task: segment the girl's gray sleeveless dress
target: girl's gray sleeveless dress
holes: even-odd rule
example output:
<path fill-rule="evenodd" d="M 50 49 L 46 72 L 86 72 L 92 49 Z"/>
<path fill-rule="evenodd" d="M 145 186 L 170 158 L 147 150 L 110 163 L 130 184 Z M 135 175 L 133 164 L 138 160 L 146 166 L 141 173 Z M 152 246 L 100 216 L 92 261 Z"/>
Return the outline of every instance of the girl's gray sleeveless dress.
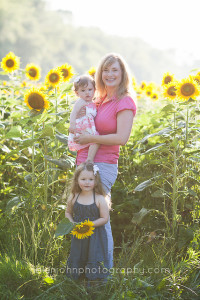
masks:
<path fill-rule="evenodd" d="M 109 274 L 108 240 L 107 233 L 104 225 L 94 229 L 94 233 L 89 237 L 84 239 L 78 239 L 72 235 L 71 242 L 71 246 L 70 255 L 67 262 L 66 272 L 67 276 L 74 279 L 78 279 L 80 275 L 84 274 L 89 280 L 102 279 L 106 278 Z M 73 218 L 75 222 L 81 222 L 87 220 L 94 221 L 100 217 L 100 213 L 95 201 L 95 192 L 94 195 L 94 203 L 87 205 L 80 204 L 77 200 L 78 200 L 79 194 L 77 197 L 74 204 L 73 211 Z"/>

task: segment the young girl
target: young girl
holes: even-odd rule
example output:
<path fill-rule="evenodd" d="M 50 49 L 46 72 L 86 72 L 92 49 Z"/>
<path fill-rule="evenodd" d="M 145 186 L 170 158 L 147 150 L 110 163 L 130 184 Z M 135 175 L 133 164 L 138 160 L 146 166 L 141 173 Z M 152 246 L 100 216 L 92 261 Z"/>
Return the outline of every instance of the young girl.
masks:
<path fill-rule="evenodd" d="M 93 160 L 97 151 L 99 147 L 97 144 L 89 144 L 81 145 L 74 142 L 74 137 L 79 135 L 79 133 L 88 133 L 92 135 L 96 135 L 98 134 L 95 127 L 94 118 L 97 113 L 96 106 L 93 100 L 95 92 L 95 81 L 91 76 L 87 75 L 83 75 L 77 77 L 74 82 L 74 89 L 77 96 L 80 97 L 76 102 L 73 108 L 72 112 L 70 116 L 70 122 L 68 142 L 68 146 L 71 151 L 77 151 L 81 149 L 85 148 L 91 145 L 89 148 L 88 159 Z M 86 108 L 86 115 L 80 118 L 77 118 L 77 114 L 84 105 Z"/>
<path fill-rule="evenodd" d="M 71 194 L 68 199 L 67 203 L 67 207 L 65 215 L 71 222 L 81 222 L 88 220 L 93 222 L 94 232 L 89 238 L 79 239 L 72 235 L 70 255 L 68 259 L 66 272 L 68 276 L 74 279 L 78 279 L 80 275 L 84 274 L 88 280 L 103 279 L 109 275 L 108 240 L 105 225 L 109 219 L 109 208 L 104 196 L 104 190 L 103 190 L 97 166 L 94 165 L 89 161 L 78 166 L 75 172 L 71 189 Z"/>

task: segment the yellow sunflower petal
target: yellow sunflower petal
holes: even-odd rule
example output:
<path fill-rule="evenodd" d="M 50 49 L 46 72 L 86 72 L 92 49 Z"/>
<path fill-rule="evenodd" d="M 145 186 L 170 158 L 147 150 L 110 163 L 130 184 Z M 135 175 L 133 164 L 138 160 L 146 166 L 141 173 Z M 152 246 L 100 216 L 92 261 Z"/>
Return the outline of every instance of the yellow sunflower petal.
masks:
<path fill-rule="evenodd" d="M 168 99 L 170 100 L 174 100 L 177 96 L 176 89 L 177 82 L 175 81 L 171 81 L 173 82 L 169 82 L 167 85 L 163 86 L 163 96 Z"/>
<path fill-rule="evenodd" d="M 73 77 L 74 73 L 74 71 L 71 65 L 70 65 L 66 63 L 67 64 L 64 64 L 60 67 L 59 68 L 61 71 L 63 77 L 63 81 L 65 82 L 69 80 Z"/>
<path fill-rule="evenodd" d="M 164 73 L 162 81 L 162 86 L 166 85 L 166 84 L 170 83 L 170 82 L 175 80 L 174 77 L 174 75 L 169 72 L 165 72 L 167 73 Z"/>
<path fill-rule="evenodd" d="M 158 93 L 154 92 L 153 94 L 152 92 L 151 99 L 154 101 L 158 100 Z"/>
<path fill-rule="evenodd" d="M 71 234 L 75 236 L 76 238 L 81 239 L 86 238 L 90 236 L 95 232 L 93 232 L 94 228 L 94 225 L 92 221 L 87 220 L 81 223 L 82 224 L 77 224 L 73 230 L 72 229 Z"/>
<path fill-rule="evenodd" d="M 31 63 L 32 64 L 27 64 L 25 69 L 27 78 L 31 79 L 29 80 L 34 80 L 36 81 L 40 79 L 41 75 L 41 71 L 40 67 L 36 65 Z"/>
<path fill-rule="evenodd" d="M 200 95 L 200 88 L 198 84 L 192 77 L 192 76 L 187 77 L 189 78 L 183 79 L 178 83 L 177 83 L 176 87 L 177 91 L 177 95 L 179 99 L 185 101 L 185 100 L 189 100 L 190 98 L 194 99 L 198 96 Z"/>
<path fill-rule="evenodd" d="M 48 85 L 53 87 L 57 87 L 63 80 L 62 72 L 61 72 L 60 68 L 55 68 L 51 70 L 50 70 L 46 76 L 45 79 L 45 83 Z"/>
<path fill-rule="evenodd" d="M 148 84 L 144 81 L 142 81 L 140 85 L 140 89 L 142 90 L 146 90 L 145 89 L 147 85 Z"/>
<path fill-rule="evenodd" d="M 88 71 L 88 74 L 94 78 L 96 72 L 96 68 L 95 67 L 91 67 Z"/>
<path fill-rule="evenodd" d="M 45 109 L 47 109 L 49 107 L 49 103 L 46 99 L 46 96 L 40 89 L 36 88 L 31 88 L 31 89 L 27 91 L 24 95 L 24 101 L 27 106 L 31 109 L 34 109 L 39 111 L 44 108 Z"/>
<path fill-rule="evenodd" d="M 12 72 L 18 69 L 19 69 L 20 61 L 19 57 L 15 56 L 15 54 L 13 52 L 9 52 L 2 60 L 1 64 L 1 68 L 6 72 Z"/>

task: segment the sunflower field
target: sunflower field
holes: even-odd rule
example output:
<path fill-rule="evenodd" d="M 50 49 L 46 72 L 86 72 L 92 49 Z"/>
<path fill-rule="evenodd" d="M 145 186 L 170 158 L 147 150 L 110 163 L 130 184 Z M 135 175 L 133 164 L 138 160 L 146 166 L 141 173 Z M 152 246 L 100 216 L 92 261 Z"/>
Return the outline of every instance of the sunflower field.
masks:
<path fill-rule="evenodd" d="M 112 200 L 111 223 L 115 244 L 112 276 L 103 288 L 98 284 L 89 292 L 84 282 L 75 282 L 65 277 L 65 266 L 70 248 L 70 235 L 54 235 L 59 224 L 63 222 L 69 183 L 74 171 L 76 153 L 68 150 L 67 141 L 70 114 L 75 97 L 72 87 L 73 76 L 78 74 L 68 62 L 49 71 L 41 83 L 41 68 L 33 63 L 29 63 L 24 69 L 20 69 L 20 58 L 10 51 L 1 61 L 0 100 L 0 135 L 1 139 L 0 152 L 0 283 L 0 299 L 7 299 L 117 299 L 199 299 L 200 291 L 200 132 L 200 72 L 194 70 L 185 78 L 178 80 L 171 72 L 166 72 L 160 80 L 160 84 L 142 81 L 139 85 L 133 77 L 132 84 L 137 94 L 137 113 L 130 138 L 126 146 L 121 147 L 118 178 L 112 189 Z M 91 68 L 88 73 L 95 76 L 95 68 Z"/>

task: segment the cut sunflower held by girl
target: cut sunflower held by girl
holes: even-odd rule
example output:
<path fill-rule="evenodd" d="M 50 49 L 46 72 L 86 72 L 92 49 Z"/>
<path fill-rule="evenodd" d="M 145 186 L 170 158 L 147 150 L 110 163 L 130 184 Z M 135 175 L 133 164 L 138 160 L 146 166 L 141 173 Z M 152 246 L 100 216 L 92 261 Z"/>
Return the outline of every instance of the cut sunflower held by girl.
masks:
<path fill-rule="evenodd" d="M 109 205 L 105 197 L 105 193 L 100 179 L 99 170 L 97 166 L 90 162 L 86 162 L 81 164 L 76 168 L 72 182 L 71 189 L 71 193 L 67 201 L 67 206 L 65 215 L 69 220 L 70 222 L 77 223 L 82 222 L 82 225 L 77 226 L 73 229 L 72 233 L 70 254 L 67 262 L 66 273 L 68 277 L 76 280 L 83 277 L 91 281 L 101 279 L 106 279 L 109 275 L 108 239 L 105 225 L 109 219 Z"/>

